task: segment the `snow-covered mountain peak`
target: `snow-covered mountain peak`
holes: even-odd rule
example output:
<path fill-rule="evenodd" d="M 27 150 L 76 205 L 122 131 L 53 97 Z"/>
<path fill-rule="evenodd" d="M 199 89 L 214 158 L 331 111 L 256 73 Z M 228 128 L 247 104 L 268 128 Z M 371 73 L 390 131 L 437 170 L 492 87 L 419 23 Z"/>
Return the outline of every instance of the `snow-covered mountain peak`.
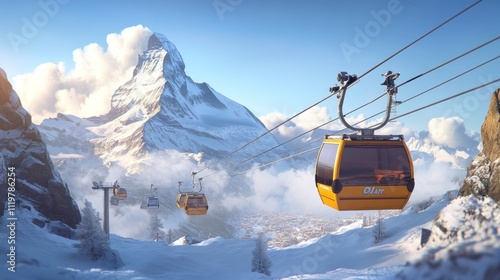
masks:
<path fill-rule="evenodd" d="M 245 139 L 251 139 L 266 132 L 265 126 L 244 106 L 224 96 L 205 83 L 194 82 L 184 71 L 185 66 L 181 56 L 175 45 L 160 33 L 153 33 L 148 40 L 148 48 L 140 55 L 132 77 L 115 91 L 111 100 L 111 111 L 104 116 L 89 118 L 90 123 L 84 126 L 87 131 L 85 139 L 94 145 L 94 153 L 106 163 L 117 162 L 130 172 L 139 171 L 134 167 L 146 153 L 168 149 L 184 153 L 202 153 L 205 159 L 218 158 L 230 151 L 238 148 Z M 277 140 L 270 134 L 260 140 L 253 148 L 262 151 L 267 147 L 277 145 Z M 276 154 L 268 156 L 273 159 L 279 157 L 279 152 L 286 152 L 281 148 Z M 239 156 L 245 157 L 244 150 Z M 62 138 L 54 135 L 54 139 Z M 130 160 L 131 155 L 136 160 Z"/>
<path fill-rule="evenodd" d="M 116 112 L 120 115 L 132 108 L 138 106 L 147 113 L 158 112 L 160 103 L 159 102 L 167 82 L 175 80 L 176 76 L 185 77 L 184 64 L 180 55 L 174 45 L 168 41 L 165 37 L 156 33 L 150 36 L 148 43 L 148 49 L 141 54 L 138 59 L 138 63 L 133 73 L 133 77 L 126 83 L 117 89 L 112 97 L 111 104 L 112 112 Z"/>
<path fill-rule="evenodd" d="M 195 111 L 205 111 L 194 107 L 201 105 L 216 109 L 227 109 L 226 103 L 230 100 L 217 93 L 205 83 L 195 83 L 184 71 L 185 66 L 181 56 L 174 44 L 163 35 L 158 33 L 153 33 L 148 40 L 148 49 L 139 56 L 138 63 L 130 80 L 116 90 L 112 98 L 111 111 L 114 117 L 122 115 L 133 108 L 135 120 L 138 111 L 142 116 L 153 116 L 162 110 L 162 115 L 168 115 L 169 119 L 181 119 L 195 120 L 199 118 Z"/>
<path fill-rule="evenodd" d="M 181 55 L 174 44 L 170 41 L 162 34 L 154 32 L 150 37 L 148 41 L 148 51 L 157 50 L 162 50 L 166 51 L 168 55 L 169 63 L 178 65 L 181 70 L 184 71 L 185 65 Z"/>

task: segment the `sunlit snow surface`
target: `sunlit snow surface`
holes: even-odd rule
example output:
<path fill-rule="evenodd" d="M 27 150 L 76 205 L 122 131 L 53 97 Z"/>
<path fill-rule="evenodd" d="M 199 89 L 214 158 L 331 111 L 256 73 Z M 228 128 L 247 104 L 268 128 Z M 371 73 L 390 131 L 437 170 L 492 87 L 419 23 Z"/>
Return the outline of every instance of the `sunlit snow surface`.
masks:
<path fill-rule="evenodd" d="M 77 242 L 51 234 L 29 222 L 31 213 L 26 210 L 20 211 L 16 234 L 16 273 L 9 272 L 5 260 L 1 266 L 0 279 L 392 279 L 404 266 L 407 261 L 413 261 L 421 256 L 420 245 L 420 228 L 428 227 L 435 216 L 449 201 L 445 199 L 418 213 L 408 211 L 399 216 L 385 220 L 390 237 L 377 245 L 373 243 L 372 228 L 361 228 L 361 222 L 356 222 L 327 235 L 287 248 L 270 248 L 267 253 L 273 263 L 270 277 L 250 271 L 251 251 L 256 247 L 253 239 L 226 239 L 219 237 L 209 239 L 193 245 L 183 245 L 179 243 L 169 245 L 163 242 L 143 241 L 111 235 L 111 247 L 119 253 L 125 265 L 117 270 L 111 269 L 108 265 L 98 262 L 93 262 L 80 255 L 73 246 Z M 0 248 L 3 253 L 7 250 L 7 234 L 1 230 L 0 241 Z M 2 221 L 3 228 L 6 222 L 5 217 Z"/>

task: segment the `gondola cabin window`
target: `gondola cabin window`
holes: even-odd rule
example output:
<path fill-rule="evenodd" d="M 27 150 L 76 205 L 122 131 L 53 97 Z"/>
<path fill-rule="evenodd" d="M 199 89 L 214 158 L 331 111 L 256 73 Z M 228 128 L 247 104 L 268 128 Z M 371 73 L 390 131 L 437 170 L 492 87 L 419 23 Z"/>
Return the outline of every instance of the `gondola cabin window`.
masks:
<path fill-rule="evenodd" d="M 345 145 L 341 157 L 339 178 L 344 186 L 357 186 L 376 185 L 385 186 L 406 185 L 411 178 L 411 172 L 409 164 L 409 159 L 404 146 L 400 145 Z"/>
<path fill-rule="evenodd" d="M 205 196 L 197 195 L 192 195 L 188 200 L 188 207 L 205 207 L 207 204 Z"/>
<path fill-rule="evenodd" d="M 339 144 L 329 143 L 325 143 L 323 146 L 319 155 L 317 166 L 316 175 L 316 183 L 323 184 L 328 186 L 332 186 L 333 178 L 333 172 L 335 164 L 338 148 Z"/>

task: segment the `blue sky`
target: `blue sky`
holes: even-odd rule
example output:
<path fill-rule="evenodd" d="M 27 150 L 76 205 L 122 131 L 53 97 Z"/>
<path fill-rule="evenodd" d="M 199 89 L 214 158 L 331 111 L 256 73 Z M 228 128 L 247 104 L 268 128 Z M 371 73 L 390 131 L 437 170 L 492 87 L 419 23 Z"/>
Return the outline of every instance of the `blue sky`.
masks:
<path fill-rule="evenodd" d="M 147 1 L 87 1 L 65 0 L 15 1 L 0 0 L 0 67 L 4 68 L 11 79 L 18 75 L 32 72 L 39 64 L 64 62 L 68 71 L 73 67 L 73 51 L 94 42 L 107 49 L 106 36 L 111 33 L 119 33 L 127 27 L 139 25 L 163 34 L 176 45 L 186 64 L 186 73 L 197 82 L 206 82 L 219 92 L 246 106 L 259 117 L 275 112 L 290 116 L 300 111 L 329 94 L 328 88 L 336 83 L 337 72 L 344 71 L 359 75 L 401 48 L 475 1 L 417 1 L 413 0 L 367 1 L 275 1 L 266 0 Z M 500 1 L 484 0 L 473 8 L 370 73 L 348 92 L 345 111 L 352 109 L 377 96 L 383 92 L 381 73 L 390 70 L 401 73 L 400 83 L 499 35 L 500 17 Z M 478 131 L 486 113 L 491 93 L 498 84 L 399 120 L 416 131 L 426 129 L 430 118 L 457 116 L 463 119 L 468 130 Z M 400 88 L 398 99 L 403 100 L 495 56 L 500 55 L 500 39 L 454 63 Z M 491 63 L 449 84 L 399 107 L 399 114 L 500 77 L 500 58 Z M 368 116 L 383 109 L 386 101 L 382 100 L 358 112 Z M 330 115 L 336 117 L 337 98 L 332 98 L 319 105 L 328 108 Z"/>

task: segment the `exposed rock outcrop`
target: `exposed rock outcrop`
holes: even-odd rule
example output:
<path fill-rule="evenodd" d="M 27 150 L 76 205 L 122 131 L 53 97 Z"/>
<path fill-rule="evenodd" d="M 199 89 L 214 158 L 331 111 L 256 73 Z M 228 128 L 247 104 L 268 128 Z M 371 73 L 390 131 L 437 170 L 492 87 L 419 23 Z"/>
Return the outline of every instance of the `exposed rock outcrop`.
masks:
<path fill-rule="evenodd" d="M 489 196 L 499 203 L 500 199 L 500 88 L 493 93 L 488 111 L 484 122 L 481 128 L 481 134 L 483 146 L 483 150 L 471 163 L 468 168 L 467 176 L 460 190 L 459 195 L 466 196 L 473 194 L 477 196 Z"/>
<path fill-rule="evenodd" d="M 15 182 L 16 214 L 21 213 L 21 209 L 38 211 L 41 215 L 32 222 L 40 226 L 48 225 L 51 230 L 58 221 L 74 229 L 81 219 L 79 210 L 57 170 L 55 169 L 47 151 L 46 146 L 37 128 L 31 121 L 31 115 L 24 109 L 18 96 L 7 79 L 4 71 L 0 69 L 0 165 L 2 177 L 5 177 L 9 167 L 15 173 Z M 7 198 L 7 188 L 2 188 L 0 192 L 0 217 L 5 214 Z M 52 231 L 61 235 L 64 230 L 59 227 Z"/>

